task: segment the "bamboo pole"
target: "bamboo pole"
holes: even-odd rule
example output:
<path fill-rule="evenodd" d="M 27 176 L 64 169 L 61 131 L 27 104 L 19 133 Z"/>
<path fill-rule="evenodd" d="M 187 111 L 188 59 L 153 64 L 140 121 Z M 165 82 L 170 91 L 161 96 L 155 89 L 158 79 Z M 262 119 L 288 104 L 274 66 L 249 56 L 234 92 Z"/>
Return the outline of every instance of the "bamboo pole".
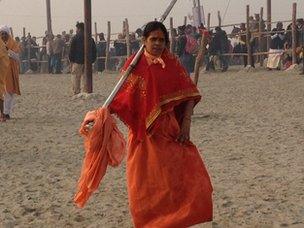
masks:
<path fill-rule="evenodd" d="M 223 54 L 220 55 L 224 56 L 246 56 L 249 54 L 245 53 L 227 53 Z M 256 56 L 265 55 L 272 54 L 275 52 L 258 52 L 254 53 L 251 55 Z M 292 50 L 293 49 L 288 49 L 283 52 L 286 52 L 291 52 Z M 282 53 L 282 52 L 278 52 L 278 53 Z"/>
<path fill-rule="evenodd" d="M 210 29 L 211 17 L 211 13 L 208 13 L 207 24 L 207 28 L 209 32 Z"/>
<path fill-rule="evenodd" d="M 222 27 L 222 23 L 221 14 L 219 10 L 218 13 L 218 26 L 221 27 Z"/>
<path fill-rule="evenodd" d="M 98 39 L 98 33 L 97 28 L 97 24 L 95 21 L 94 26 L 94 33 L 95 37 L 94 35 L 95 39 L 95 41 L 97 45 Z"/>
<path fill-rule="evenodd" d="M 240 23 L 233 23 L 231 24 L 221 25 L 222 29 L 224 27 L 228 27 L 239 26 L 242 24 Z M 273 21 L 269 24 L 275 24 L 279 22 L 285 23 L 292 22 L 292 20 L 285 20 L 281 21 Z M 216 26 L 210 26 L 210 28 L 214 28 L 218 26 Z"/>
<path fill-rule="evenodd" d="M 302 28 L 300 32 L 302 33 L 301 39 L 301 43 L 302 49 L 301 47 L 302 55 L 302 70 L 301 75 L 304 75 L 304 28 L 302 25 Z"/>
<path fill-rule="evenodd" d="M 186 27 L 187 23 L 187 16 L 185 16 L 184 19 L 184 24 Z"/>
<path fill-rule="evenodd" d="M 84 0 L 84 19 L 85 23 L 84 30 L 85 30 L 84 35 L 84 46 L 85 56 L 84 63 L 85 75 L 86 83 L 83 87 L 85 91 L 83 92 L 92 93 L 93 91 L 92 68 L 92 27 L 91 4 L 91 0 Z"/>
<path fill-rule="evenodd" d="M 206 51 L 206 38 L 204 34 L 203 33 L 200 43 L 200 48 L 199 46 L 198 56 L 197 54 L 194 70 L 194 82 L 196 85 L 198 84 L 200 69 L 202 61 Z"/>
<path fill-rule="evenodd" d="M 249 23 L 250 11 L 250 7 L 248 4 L 246 7 L 246 25 L 247 23 L 246 28 L 247 28 L 246 31 L 246 36 L 247 52 L 248 55 L 247 60 L 248 58 L 247 63 L 248 64 L 252 65 L 252 51 L 250 41 L 250 30 L 249 26 L 250 27 Z"/>
<path fill-rule="evenodd" d="M 271 26 L 272 14 L 271 16 L 272 10 L 272 4 L 271 0 L 267 0 L 267 31 L 270 32 L 271 32 L 272 27 Z M 267 50 L 269 50 L 270 46 L 271 39 L 269 36 L 267 39 Z"/>
<path fill-rule="evenodd" d="M 126 21 L 125 20 L 123 21 L 122 32 L 122 33 L 125 38 L 126 32 Z"/>
<path fill-rule="evenodd" d="M 109 20 L 107 23 L 107 36 L 106 51 L 105 67 L 105 68 L 108 72 L 109 69 L 110 55 L 110 50 L 111 34 L 111 23 Z"/>
<path fill-rule="evenodd" d="M 130 38 L 129 25 L 127 17 L 125 20 L 125 27 L 126 39 L 127 55 L 128 57 L 131 56 L 131 47 Z"/>
<path fill-rule="evenodd" d="M 263 7 L 261 7 L 260 10 L 259 26 L 259 50 L 260 52 L 264 51 L 262 49 L 262 45 L 261 45 L 263 40 L 262 39 L 263 20 Z M 262 55 L 259 57 L 260 61 L 260 66 L 262 67 L 264 63 L 264 58 Z"/>
<path fill-rule="evenodd" d="M 46 11 L 47 15 L 47 30 L 48 34 L 53 34 L 52 30 L 52 26 L 51 11 L 51 5 L 50 0 L 46 0 L 46 9 L 47 13 Z"/>
<path fill-rule="evenodd" d="M 97 26 L 97 22 L 94 22 L 94 35 L 95 43 L 98 44 L 98 35 Z M 93 69 L 95 74 L 98 70 L 98 62 L 97 60 L 94 64 L 94 68 Z"/>
<path fill-rule="evenodd" d="M 199 21 L 198 19 L 199 23 L 199 27 L 200 26 L 202 22 L 202 18 L 201 5 L 200 0 L 197 0 L 198 13 Z"/>
<path fill-rule="evenodd" d="M 30 69 L 31 61 L 31 40 L 27 40 L 27 45 L 28 53 L 27 57 L 28 65 L 28 71 Z"/>
<path fill-rule="evenodd" d="M 261 32 L 260 34 L 262 35 L 270 35 L 268 36 L 272 35 L 272 32 L 264 31 L 266 32 Z M 279 31 L 275 31 L 278 33 L 282 32 L 286 32 L 290 31 L 290 32 L 293 30 L 283 30 Z M 246 32 L 241 32 L 239 33 L 237 34 L 239 35 L 246 35 Z M 256 34 L 260 35 L 258 34 L 260 33 L 254 33 Z M 232 34 L 228 34 L 226 35 L 230 35 Z"/>
<path fill-rule="evenodd" d="M 170 17 L 170 35 L 171 39 L 170 44 L 170 52 L 173 53 L 174 53 L 175 39 L 173 29 L 174 31 L 173 21 L 173 17 Z"/>
<path fill-rule="evenodd" d="M 292 18 L 292 63 L 295 64 L 297 63 L 297 56 L 296 51 L 297 45 L 296 41 L 297 43 L 297 28 L 296 23 L 297 7 L 297 3 L 293 3 Z"/>
<path fill-rule="evenodd" d="M 238 26 L 242 23 L 233 23 L 231 24 L 221 25 L 222 29 L 224 27 L 229 27 Z M 279 22 L 286 23 L 290 23 L 288 22 L 292 23 L 292 20 L 284 20 L 280 21 L 272 21 L 271 24 L 275 24 Z M 264 34 L 271 34 L 271 30 L 270 32 L 266 31 L 261 33 Z M 210 29 L 212 29 L 216 27 L 219 27 L 217 26 L 211 26 L 210 24 Z M 111 35 L 117 35 L 120 33 L 111 33 Z M 283 29 L 283 33 L 285 31 L 285 32 L 289 30 L 284 30 Z M 39 38 L 44 38 L 42 37 L 36 37 Z M 208 27 L 208 22 L 207 25 Z M 245 32 L 244 34 L 246 34 Z"/>

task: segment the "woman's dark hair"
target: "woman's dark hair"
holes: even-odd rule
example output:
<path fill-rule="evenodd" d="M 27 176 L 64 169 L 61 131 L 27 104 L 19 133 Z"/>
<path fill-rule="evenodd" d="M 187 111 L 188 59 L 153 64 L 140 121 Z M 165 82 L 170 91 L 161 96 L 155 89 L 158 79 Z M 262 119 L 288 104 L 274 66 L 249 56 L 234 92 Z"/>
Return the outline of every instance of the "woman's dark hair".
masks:
<path fill-rule="evenodd" d="M 161 30 L 163 33 L 165 37 L 165 40 L 166 44 L 169 44 L 170 40 L 169 42 L 169 35 L 167 30 L 163 23 L 157 21 L 153 21 L 146 24 L 146 25 L 143 32 L 143 37 L 147 39 L 149 37 L 150 33 L 157 30 Z"/>

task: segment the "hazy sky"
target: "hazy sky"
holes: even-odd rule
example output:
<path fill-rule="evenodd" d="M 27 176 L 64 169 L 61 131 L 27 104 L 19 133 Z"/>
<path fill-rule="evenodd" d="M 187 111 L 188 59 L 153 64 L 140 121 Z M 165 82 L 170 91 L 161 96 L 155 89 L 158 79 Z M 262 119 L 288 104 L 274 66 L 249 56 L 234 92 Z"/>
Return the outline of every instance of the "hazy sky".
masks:
<path fill-rule="evenodd" d="M 106 24 L 109 19 L 112 23 L 112 31 L 117 32 L 121 31 L 123 18 L 128 18 L 130 26 L 132 30 L 143 25 L 146 22 L 152 20 L 156 17 L 159 17 L 171 0 L 92 0 L 92 11 L 93 23 L 97 21 L 98 27 L 98 32 L 106 32 Z M 45 0 L 0 0 L 0 25 L 6 24 L 12 27 L 15 35 L 22 35 L 22 27 L 26 27 L 26 30 L 37 36 L 42 35 L 46 27 L 46 17 Z M 83 0 L 51 0 L 53 30 L 55 34 L 74 27 L 76 21 L 83 21 Z M 231 0 L 223 24 L 232 23 L 238 23 L 245 20 L 245 9 L 247 4 L 250 4 L 252 14 L 259 12 L 262 5 L 266 15 L 266 0 Z M 272 10 L 273 20 L 282 20 L 291 19 L 292 3 L 297 1 L 298 5 L 298 17 L 304 17 L 304 0 L 273 0 L 273 12 Z M 220 10 L 223 16 L 229 0 L 200 0 L 204 6 L 206 16 L 209 11 L 212 14 L 211 23 L 213 25 L 217 24 L 217 10 Z M 183 18 L 191 12 L 192 4 L 193 0 L 178 0 L 177 3 L 170 16 L 173 16 L 175 25 L 183 23 Z"/>

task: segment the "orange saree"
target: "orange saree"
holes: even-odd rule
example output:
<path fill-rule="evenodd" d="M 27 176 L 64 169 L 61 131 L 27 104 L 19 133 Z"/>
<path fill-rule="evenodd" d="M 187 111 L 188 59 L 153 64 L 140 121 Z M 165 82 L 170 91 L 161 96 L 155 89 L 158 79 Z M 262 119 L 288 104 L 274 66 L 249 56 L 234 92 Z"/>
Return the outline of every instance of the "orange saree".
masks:
<path fill-rule="evenodd" d="M 1 38 L 0 40 L 0 97 L 1 101 L 5 92 L 5 84 L 7 72 L 9 65 L 9 60 L 7 52 L 5 45 L 2 40 Z"/>
<path fill-rule="evenodd" d="M 19 62 L 11 58 L 10 59 L 10 66 L 8 72 L 7 70 L 6 83 L 6 92 L 9 93 L 13 93 L 19 95 L 21 95 L 20 91 L 19 80 Z M 14 52 L 19 54 L 21 50 L 19 44 L 11 37 L 9 37 L 9 39 L 7 43 L 6 42 L 6 47 L 10 50 Z"/>
<path fill-rule="evenodd" d="M 127 162 L 127 179 L 129 199 L 129 204 L 135 227 L 169 227 L 180 228 L 187 227 L 212 220 L 212 185 L 207 171 L 196 147 L 190 142 L 182 145 L 176 141 L 180 128 L 180 123 L 183 117 L 185 101 L 194 100 L 196 104 L 201 97 L 197 89 L 177 59 L 166 50 L 161 57 L 163 61 L 151 63 L 144 54 L 129 78 L 110 106 L 111 112 L 115 113 L 130 129 Z M 132 57 L 127 62 L 124 69 L 130 64 Z"/>

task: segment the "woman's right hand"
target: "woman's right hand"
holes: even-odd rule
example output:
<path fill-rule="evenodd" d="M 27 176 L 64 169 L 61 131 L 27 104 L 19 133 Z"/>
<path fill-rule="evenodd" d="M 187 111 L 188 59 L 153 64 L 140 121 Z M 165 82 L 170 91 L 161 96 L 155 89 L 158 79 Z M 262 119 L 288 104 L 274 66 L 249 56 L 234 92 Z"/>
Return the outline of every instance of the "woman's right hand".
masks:
<path fill-rule="evenodd" d="M 82 123 L 80 132 L 82 133 L 86 133 L 90 130 L 92 123 L 94 123 L 96 119 L 96 112 L 95 110 L 93 111 L 89 111 L 86 115 Z"/>

